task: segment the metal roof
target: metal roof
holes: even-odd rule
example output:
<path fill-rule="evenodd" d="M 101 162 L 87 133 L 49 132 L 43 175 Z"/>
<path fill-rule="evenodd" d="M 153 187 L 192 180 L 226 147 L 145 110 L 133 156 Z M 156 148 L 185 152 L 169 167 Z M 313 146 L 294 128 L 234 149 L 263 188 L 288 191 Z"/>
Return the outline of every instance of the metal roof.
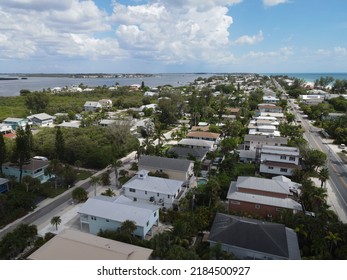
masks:
<path fill-rule="evenodd" d="M 145 170 L 141 170 L 131 179 L 123 185 L 123 188 L 131 188 L 139 190 L 147 191 L 164 194 L 169 195 L 175 195 L 181 188 L 184 182 L 184 181 L 169 179 L 151 176 L 145 175 Z M 140 177 L 139 175 L 140 174 L 144 177 Z"/>
<path fill-rule="evenodd" d="M 117 197 L 110 200 L 106 200 L 102 197 L 95 196 L 97 197 L 90 198 L 82 205 L 78 213 L 93 216 L 111 220 L 121 222 L 128 220 L 134 221 L 137 226 L 145 227 L 147 222 L 151 216 L 159 207 L 154 205 L 148 204 L 144 204 L 139 202 L 135 202 L 123 196 Z"/>

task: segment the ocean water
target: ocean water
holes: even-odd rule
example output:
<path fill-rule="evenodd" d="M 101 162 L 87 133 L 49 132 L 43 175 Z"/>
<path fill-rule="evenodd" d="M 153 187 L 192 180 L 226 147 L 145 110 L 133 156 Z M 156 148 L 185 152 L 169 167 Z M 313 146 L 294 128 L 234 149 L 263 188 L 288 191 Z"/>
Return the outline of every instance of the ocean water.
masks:
<path fill-rule="evenodd" d="M 0 80 L 0 96 L 17 96 L 20 94 L 20 90 L 25 89 L 32 91 L 39 91 L 50 88 L 77 85 L 82 83 L 86 86 L 94 87 L 99 86 L 112 86 L 117 83 L 121 86 L 125 86 L 135 84 L 140 84 L 144 82 L 146 86 L 153 87 L 167 85 L 178 86 L 187 85 L 199 77 L 207 78 L 214 75 L 219 75 L 212 73 L 176 73 L 172 74 L 159 74 L 147 77 L 127 78 L 84 78 L 50 77 L 28 77 L 28 79 L 10 80 Z M 308 82 L 313 82 L 321 77 L 331 76 L 335 79 L 347 79 L 347 73 L 260 73 L 264 75 L 286 75 L 290 77 L 300 78 Z"/>
<path fill-rule="evenodd" d="M 159 74 L 147 77 L 127 78 L 79 78 L 57 77 L 28 77 L 28 79 L 10 80 L 0 80 L 0 96 L 17 96 L 20 94 L 20 90 L 25 89 L 32 91 L 39 91 L 50 88 L 77 85 L 84 84 L 82 85 L 93 87 L 106 85 L 108 87 L 113 86 L 117 83 L 121 86 L 126 86 L 134 84 L 140 84 L 144 82 L 145 86 L 154 87 L 166 85 L 178 86 L 187 85 L 199 77 L 207 78 L 215 74 L 185 73 L 178 73 L 176 74 Z M 15 77 L 14 75 L 10 77 Z"/>
<path fill-rule="evenodd" d="M 347 80 L 347 73 L 264 73 L 264 75 L 286 75 L 289 77 L 301 79 L 306 81 L 307 82 L 313 82 L 321 77 L 328 77 L 326 76 L 333 77 L 336 81 L 337 79 L 342 80 Z"/>

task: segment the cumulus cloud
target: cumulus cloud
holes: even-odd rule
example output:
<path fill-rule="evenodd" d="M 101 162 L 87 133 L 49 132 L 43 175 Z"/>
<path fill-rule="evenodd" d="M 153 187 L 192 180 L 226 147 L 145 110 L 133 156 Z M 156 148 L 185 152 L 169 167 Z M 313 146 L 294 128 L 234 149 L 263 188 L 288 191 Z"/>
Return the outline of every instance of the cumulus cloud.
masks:
<path fill-rule="evenodd" d="M 266 6 L 275 6 L 281 4 L 286 3 L 289 1 L 287 0 L 263 0 L 263 4 Z"/>
<path fill-rule="evenodd" d="M 176 1 L 161 0 L 143 5 L 131 6 L 126 6 L 119 3 L 114 3 L 114 11 L 111 19 L 116 23 L 119 23 L 116 33 L 118 39 L 121 47 L 132 50 L 132 55 L 137 56 L 141 56 L 144 49 L 153 53 L 153 59 L 163 60 L 167 63 L 172 63 L 175 61 L 184 61 L 190 59 L 210 61 L 220 53 L 225 51 L 229 44 L 229 29 L 233 21 L 231 16 L 227 15 L 228 11 L 227 5 L 235 4 L 241 2 L 238 0 L 219 0 L 199 1 L 195 0 L 183 1 Z M 195 5 L 202 2 L 203 6 Z"/>
<path fill-rule="evenodd" d="M 264 38 L 263 33 L 262 31 L 258 31 L 260 32 L 256 35 L 251 36 L 247 35 L 244 35 L 240 37 L 234 41 L 234 44 L 238 45 L 242 45 L 246 44 L 253 45 L 257 43 L 262 41 Z"/>

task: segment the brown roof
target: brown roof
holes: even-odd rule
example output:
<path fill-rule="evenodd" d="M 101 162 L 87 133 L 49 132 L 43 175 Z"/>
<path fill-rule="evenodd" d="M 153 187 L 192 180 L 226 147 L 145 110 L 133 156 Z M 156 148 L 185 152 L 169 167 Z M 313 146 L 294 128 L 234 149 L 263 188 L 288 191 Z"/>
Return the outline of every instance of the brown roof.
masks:
<path fill-rule="evenodd" d="M 213 138 L 217 139 L 220 135 L 221 134 L 216 133 L 201 131 L 192 131 L 187 134 L 187 137 L 195 137 L 193 138 L 198 137 L 209 138 Z"/>
<path fill-rule="evenodd" d="M 40 160 L 32 159 L 31 158 L 30 163 L 23 165 L 23 170 L 27 170 L 32 171 L 45 167 L 49 165 L 49 161 Z M 7 167 L 17 168 L 19 169 L 18 165 L 17 165 L 13 163 L 8 162 L 3 165 L 4 167 L 9 166 Z"/>
<path fill-rule="evenodd" d="M 291 163 L 276 162 L 274 161 L 265 161 L 264 164 L 268 166 L 282 167 L 285 168 L 298 168 L 300 167 L 296 165 Z"/>

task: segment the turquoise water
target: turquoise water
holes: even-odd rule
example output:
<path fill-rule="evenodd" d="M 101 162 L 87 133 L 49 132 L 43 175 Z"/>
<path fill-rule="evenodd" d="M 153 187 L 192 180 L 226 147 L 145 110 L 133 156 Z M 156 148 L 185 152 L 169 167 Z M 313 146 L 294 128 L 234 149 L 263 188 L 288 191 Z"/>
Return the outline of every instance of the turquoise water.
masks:
<path fill-rule="evenodd" d="M 200 186 L 205 185 L 207 183 L 207 179 L 202 178 L 198 178 L 200 179 L 197 179 L 197 185 Z"/>

